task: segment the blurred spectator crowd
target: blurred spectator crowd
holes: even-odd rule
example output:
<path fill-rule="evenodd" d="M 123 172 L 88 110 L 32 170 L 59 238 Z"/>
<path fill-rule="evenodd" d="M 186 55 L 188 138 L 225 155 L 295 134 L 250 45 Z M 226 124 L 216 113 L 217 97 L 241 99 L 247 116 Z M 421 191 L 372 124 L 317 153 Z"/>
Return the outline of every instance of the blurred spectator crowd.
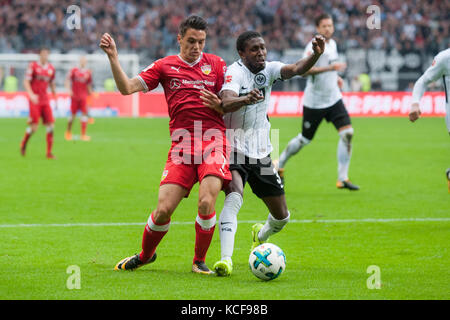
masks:
<path fill-rule="evenodd" d="M 335 36 L 341 52 L 350 48 L 385 49 L 396 47 L 398 51 L 417 50 L 425 54 L 434 54 L 450 45 L 450 0 L 390 0 L 386 1 L 364 0 L 240 0 L 86 0 L 81 1 L 67 0 L 0 0 L 0 53 L 17 53 L 34 51 L 43 45 L 62 53 L 83 50 L 90 53 L 98 50 L 98 44 L 101 34 L 108 32 L 114 36 L 121 51 L 144 53 L 148 59 L 155 59 L 177 51 L 176 37 L 180 20 L 191 14 L 199 14 L 209 22 L 209 37 L 207 41 L 207 51 L 216 52 L 223 50 L 234 50 L 236 36 L 243 31 L 250 29 L 261 32 L 264 36 L 269 49 L 278 52 L 291 48 L 304 48 L 315 32 L 314 18 L 324 12 L 330 13 L 334 19 L 336 32 Z M 67 8 L 74 4 L 81 8 L 81 29 L 70 30 L 66 23 L 68 17 Z M 366 22 L 370 14 L 366 12 L 368 5 L 379 5 L 381 16 L 381 29 L 367 29 Z"/>

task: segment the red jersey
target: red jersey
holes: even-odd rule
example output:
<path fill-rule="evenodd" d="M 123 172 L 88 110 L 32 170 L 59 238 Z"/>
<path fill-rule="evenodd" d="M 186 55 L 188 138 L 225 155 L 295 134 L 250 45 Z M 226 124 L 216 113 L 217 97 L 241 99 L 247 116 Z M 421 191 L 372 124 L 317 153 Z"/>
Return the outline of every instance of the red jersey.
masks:
<path fill-rule="evenodd" d="M 52 64 L 48 63 L 46 65 L 42 65 L 38 62 L 31 62 L 29 65 L 25 75 L 26 79 L 30 81 L 31 88 L 34 93 L 38 95 L 39 99 L 39 104 L 45 104 L 49 102 L 47 92 L 48 84 L 54 80 L 55 74 L 55 69 Z"/>
<path fill-rule="evenodd" d="M 92 82 L 92 78 L 90 69 L 82 69 L 75 67 L 69 71 L 68 78 L 70 79 L 72 88 L 73 96 L 74 99 L 78 99 L 83 100 L 87 98 L 88 94 L 88 87 Z"/>
<path fill-rule="evenodd" d="M 169 127 L 171 135 L 175 129 L 183 128 L 192 132 L 194 129 L 194 121 L 202 121 L 202 129 L 205 131 L 212 128 L 219 129 L 224 132 L 226 128 L 221 115 L 215 111 L 203 105 L 203 101 L 200 98 L 200 90 L 205 89 L 217 94 L 223 86 L 226 69 L 226 64 L 224 60 L 214 54 L 202 53 L 198 60 L 192 63 L 185 62 L 179 55 L 168 56 L 156 61 L 141 72 L 138 76 L 146 92 L 157 87 L 159 83 L 163 86 L 168 107 L 170 119 Z"/>

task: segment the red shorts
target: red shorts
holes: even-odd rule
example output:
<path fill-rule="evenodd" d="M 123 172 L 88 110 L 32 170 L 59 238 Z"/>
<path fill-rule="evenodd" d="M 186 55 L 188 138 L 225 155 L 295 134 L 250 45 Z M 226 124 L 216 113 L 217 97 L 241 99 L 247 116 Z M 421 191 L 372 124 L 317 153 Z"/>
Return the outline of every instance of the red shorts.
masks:
<path fill-rule="evenodd" d="M 29 103 L 29 118 L 28 123 L 33 124 L 39 124 L 39 120 L 42 116 L 43 122 L 45 124 L 50 124 L 54 123 L 54 119 L 53 117 L 52 110 L 48 102 L 41 104 L 33 104 L 30 100 Z"/>
<path fill-rule="evenodd" d="M 189 191 L 186 197 L 188 197 L 190 191 L 196 182 L 201 182 L 205 176 L 212 175 L 221 178 L 223 183 L 223 187 L 224 189 L 233 178 L 229 169 L 229 160 L 230 150 L 225 147 L 223 148 L 214 148 L 213 144 L 211 144 L 202 150 L 203 157 L 197 158 L 197 159 L 192 155 L 180 158 L 175 156 L 172 152 L 174 146 L 170 149 L 167 161 L 161 179 L 160 186 L 166 184 L 176 184 L 185 188 Z"/>
<path fill-rule="evenodd" d="M 86 100 L 88 99 L 80 99 L 72 98 L 71 101 L 71 111 L 72 115 L 74 115 L 79 111 L 81 111 L 81 113 L 86 114 L 87 112 L 87 105 Z"/>

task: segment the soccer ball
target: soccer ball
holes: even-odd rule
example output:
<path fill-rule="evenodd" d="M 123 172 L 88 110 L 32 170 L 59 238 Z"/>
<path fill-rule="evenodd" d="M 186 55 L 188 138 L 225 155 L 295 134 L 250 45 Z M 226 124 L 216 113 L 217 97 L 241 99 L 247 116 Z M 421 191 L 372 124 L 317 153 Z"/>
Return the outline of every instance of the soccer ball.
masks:
<path fill-rule="evenodd" d="M 260 279 L 267 281 L 275 279 L 280 276 L 285 269 L 286 265 L 286 257 L 283 251 L 277 246 L 271 243 L 264 243 L 253 249 L 250 255 L 249 260 L 249 265 L 250 269 L 254 275 Z"/>

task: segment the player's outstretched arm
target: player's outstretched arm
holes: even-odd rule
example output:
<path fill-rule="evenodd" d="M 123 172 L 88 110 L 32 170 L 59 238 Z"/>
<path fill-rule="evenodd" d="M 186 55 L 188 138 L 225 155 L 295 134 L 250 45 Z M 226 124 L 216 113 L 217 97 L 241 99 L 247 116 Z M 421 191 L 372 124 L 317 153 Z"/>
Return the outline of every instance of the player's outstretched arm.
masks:
<path fill-rule="evenodd" d="M 427 85 L 441 77 L 443 73 L 442 63 L 441 63 L 440 57 L 437 56 L 433 62 L 432 66 L 428 68 L 425 72 L 416 82 L 413 88 L 412 97 L 412 103 L 410 111 L 408 116 L 410 121 L 413 122 L 419 119 L 421 113 L 419 104 L 421 98 L 425 92 Z"/>
<path fill-rule="evenodd" d="M 324 37 L 320 35 L 316 35 L 312 41 L 313 53 L 307 57 L 299 60 L 294 64 L 285 65 L 281 70 L 281 75 L 282 79 L 289 79 L 297 75 L 303 75 L 309 71 L 312 68 L 324 51 L 325 45 L 325 41 Z"/>
<path fill-rule="evenodd" d="M 229 90 L 225 90 L 221 92 L 221 99 L 211 92 L 206 90 L 202 90 L 200 98 L 203 100 L 203 105 L 204 105 L 222 114 L 236 111 L 242 107 L 247 105 L 256 103 L 263 100 L 265 98 L 258 89 L 254 89 L 246 95 L 240 97 L 233 91 Z"/>
<path fill-rule="evenodd" d="M 114 40 L 108 33 L 104 33 L 102 37 L 99 45 L 102 49 L 107 55 L 110 62 L 111 68 L 116 85 L 119 90 L 121 94 L 126 95 L 145 90 L 145 89 L 140 81 L 137 77 L 130 79 L 123 70 L 120 64 L 118 57 L 118 53 L 116 45 Z"/>

